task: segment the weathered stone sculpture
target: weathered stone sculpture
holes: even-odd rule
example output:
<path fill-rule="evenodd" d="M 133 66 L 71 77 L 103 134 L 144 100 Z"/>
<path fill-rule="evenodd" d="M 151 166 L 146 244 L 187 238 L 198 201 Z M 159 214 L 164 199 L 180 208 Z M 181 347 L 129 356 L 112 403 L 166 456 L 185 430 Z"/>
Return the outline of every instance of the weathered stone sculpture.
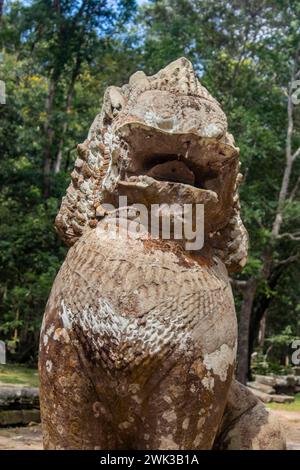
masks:
<path fill-rule="evenodd" d="M 233 379 L 236 353 L 237 330 L 235 310 L 227 272 L 236 270 L 245 264 L 247 253 L 247 235 L 240 217 L 238 191 L 240 179 L 238 157 L 239 151 L 227 129 L 227 120 L 218 103 L 198 81 L 190 63 L 182 57 L 150 78 L 138 71 L 123 88 L 109 87 L 106 91 L 102 110 L 93 123 L 87 140 L 79 147 L 71 182 L 56 220 L 56 227 L 63 240 L 71 247 L 54 284 L 47 306 L 41 333 L 40 354 L 41 406 L 45 449 L 282 449 L 285 445 L 279 427 L 262 405 L 248 390 Z M 113 218 L 106 204 L 118 206 L 118 196 L 126 196 L 129 208 L 138 202 L 150 209 L 151 204 L 205 204 L 204 247 L 197 251 L 187 251 L 183 240 L 156 238 L 143 235 L 131 239 L 121 221 L 132 216 L 121 208 L 113 213 L 119 224 L 118 237 L 112 238 Z"/>

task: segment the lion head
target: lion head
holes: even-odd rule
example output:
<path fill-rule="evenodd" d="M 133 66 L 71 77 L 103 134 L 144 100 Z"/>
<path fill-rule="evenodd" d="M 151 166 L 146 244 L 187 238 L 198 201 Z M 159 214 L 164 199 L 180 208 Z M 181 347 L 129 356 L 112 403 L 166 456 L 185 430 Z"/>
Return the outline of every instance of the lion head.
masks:
<path fill-rule="evenodd" d="M 235 145 L 233 137 L 227 130 L 227 119 L 219 104 L 199 82 L 191 64 L 187 59 L 181 58 L 173 62 L 153 76 L 147 76 L 140 71 L 131 76 L 129 83 L 120 88 L 112 86 L 106 90 L 101 111 L 92 124 L 87 140 L 78 146 L 78 157 L 75 162 L 75 168 L 71 175 L 71 182 L 56 219 L 56 229 L 66 244 L 73 245 L 86 229 L 93 229 L 105 215 L 104 204 L 116 204 L 120 195 L 127 196 L 129 205 L 137 202 L 147 205 L 160 203 L 205 204 L 205 235 L 207 242 L 232 272 L 244 266 L 247 256 L 247 233 L 241 220 L 238 190 L 241 179 L 239 171 L 239 150 Z"/>

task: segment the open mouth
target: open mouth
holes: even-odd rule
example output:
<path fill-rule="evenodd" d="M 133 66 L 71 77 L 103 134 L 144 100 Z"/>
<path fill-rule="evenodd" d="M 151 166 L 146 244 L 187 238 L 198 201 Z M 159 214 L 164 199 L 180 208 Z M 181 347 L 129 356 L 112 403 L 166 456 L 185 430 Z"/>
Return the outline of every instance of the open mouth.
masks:
<path fill-rule="evenodd" d="M 140 176 L 146 176 L 156 180 L 175 184 L 177 183 L 194 187 L 200 189 L 211 189 L 206 187 L 207 181 L 218 177 L 218 172 L 208 168 L 205 170 L 197 166 L 193 161 L 188 159 L 185 155 L 179 154 L 159 154 L 147 155 L 144 160 L 143 168 L 137 175 L 130 175 L 130 172 L 127 173 L 128 181 L 138 181 Z"/>
<path fill-rule="evenodd" d="M 201 139 L 197 136 L 192 134 L 172 134 L 130 124 L 126 129 L 126 134 L 122 136 L 126 142 L 127 152 L 127 158 L 121 163 L 119 185 L 134 188 L 134 186 L 146 188 L 150 186 L 155 187 L 161 193 L 167 192 L 172 193 L 175 199 L 176 190 L 181 192 L 185 191 L 193 195 L 192 200 L 196 202 L 200 202 L 209 200 L 217 202 L 223 190 L 224 180 L 236 155 L 235 149 L 225 144 L 215 140 Z"/>
<path fill-rule="evenodd" d="M 181 156 L 176 157 L 171 155 L 167 156 L 162 155 L 162 156 L 155 157 L 153 162 L 151 162 L 151 167 L 147 173 L 147 175 L 161 181 L 168 181 L 170 182 L 187 184 L 192 186 L 196 186 L 196 177 L 194 172 L 183 160 Z"/>
<path fill-rule="evenodd" d="M 196 134 L 188 134 L 163 131 L 138 123 L 129 122 L 124 125 L 117 130 L 120 146 L 114 157 L 115 162 L 103 183 L 104 197 L 103 201 L 116 206 L 119 202 L 119 196 L 127 197 L 126 206 L 138 204 L 148 208 L 154 205 L 170 206 L 174 204 L 195 206 L 200 205 L 205 206 L 205 233 L 215 232 L 225 226 L 231 216 L 235 184 L 238 170 L 237 161 L 239 151 L 230 141 L 218 139 L 200 137 Z"/>

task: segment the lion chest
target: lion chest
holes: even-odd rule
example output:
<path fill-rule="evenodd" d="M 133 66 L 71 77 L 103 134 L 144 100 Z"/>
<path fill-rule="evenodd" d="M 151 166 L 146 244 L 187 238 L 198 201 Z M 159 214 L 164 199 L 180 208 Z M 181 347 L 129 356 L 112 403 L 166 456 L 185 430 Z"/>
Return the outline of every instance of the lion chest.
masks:
<path fill-rule="evenodd" d="M 70 253 L 61 272 L 61 283 L 64 287 L 60 293 L 60 315 L 64 324 L 75 331 L 85 349 L 93 360 L 98 361 L 106 368 L 118 370 L 129 367 L 134 368 L 148 362 L 162 361 L 171 354 L 179 355 L 204 354 L 219 347 L 223 344 L 234 344 L 236 337 L 236 323 L 231 291 L 220 266 L 216 262 L 211 266 L 202 266 L 194 262 L 184 262 L 176 253 L 154 249 L 149 251 L 139 240 L 132 242 L 117 240 L 108 247 L 103 240 L 97 240 L 96 246 L 90 243 L 88 254 L 85 250 L 85 262 L 82 263 L 82 253 L 79 245 Z"/>

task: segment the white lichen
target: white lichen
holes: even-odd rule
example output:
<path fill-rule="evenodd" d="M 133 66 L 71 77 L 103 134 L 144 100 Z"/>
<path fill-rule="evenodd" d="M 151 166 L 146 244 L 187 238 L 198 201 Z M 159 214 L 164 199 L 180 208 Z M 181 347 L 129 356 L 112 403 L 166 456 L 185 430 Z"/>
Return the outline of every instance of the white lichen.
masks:
<path fill-rule="evenodd" d="M 62 300 L 61 303 L 62 312 L 60 314 L 64 328 L 71 329 L 73 324 L 73 318 L 74 316 L 71 310 L 65 305 L 64 300 Z"/>
<path fill-rule="evenodd" d="M 46 363 L 46 369 L 48 373 L 52 373 L 51 372 L 53 365 L 51 360 L 47 360 Z"/>
<path fill-rule="evenodd" d="M 183 430 L 187 430 L 189 425 L 189 417 L 186 417 L 183 421 L 182 426 Z"/>
<path fill-rule="evenodd" d="M 214 378 L 210 376 L 209 376 L 202 378 L 202 383 L 204 387 L 205 388 L 210 391 L 213 391 L 214 387 Z"/>
<path fill-rule="evenodd" d="M 219 376 L 220 380 L 224 382 L 226 379 L 229 366 L 234 364 L 236 353 L 235 348 L 230 348 L 227 344 L 223 344 L 221 347 L 212 353 L 208 354 L 205 354 L 203 362 L 207 369 L 212 371 L 214 374 Z"/>

